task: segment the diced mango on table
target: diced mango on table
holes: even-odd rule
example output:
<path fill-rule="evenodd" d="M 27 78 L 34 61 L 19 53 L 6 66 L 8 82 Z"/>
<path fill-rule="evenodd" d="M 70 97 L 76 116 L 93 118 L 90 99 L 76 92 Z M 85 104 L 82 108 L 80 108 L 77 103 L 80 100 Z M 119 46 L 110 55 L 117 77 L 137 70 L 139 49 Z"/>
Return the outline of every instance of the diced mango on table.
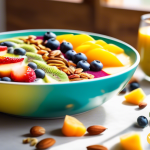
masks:
<path fill-rule="evenodd" d="M 111 53 L 110 52 L 103 49 L 97 48 L 95 49 L 93 49 L 89 51 L 86 53 L 85 54 L 87 57 L 88 58 L 88 62 L 90 63 L 95 60 L 99 60 L 103 65 L 105 67 L 112 67 L 110 66 L 115 67 L 119 67 L 124 66 L 120 60 L 119 60 L 115 54 Z"/>
<path fill-rule="evenodd" d="M 107 50 L 113 53 L 118 54 L 123 53 L 125 51 L 123 49 L 113 44 L 108 44 L 103 46 L 105 50 Z"/>
<path fill-rule="evenodd" d="M 76 118 L 66 115 L 65 120 L 64 118 L 64 123 L 62 129 L 62 133 L 66 136 L 83 136 L 85 134 L 86 130 L 85 126 L 78 120 Z"/>
<path fill-rule="evenodd" d="M 63 34 L 65 35 L 60 35 L 56 36 L 56 40 L 57 40 L 61 43 L 64 41 L 66 41 L 70 38 L 74 36 L 73 34 Z"/>
<path fill-rule="evenodd" d="M 144 92 L 141 88 L 138 88 L 125 95 L 125 98 L 127 102 L 137 105 L 141 102 L 146 98 L 146 96 Z"/>
<path fill-rule="evenodd" d="M 120 137 L 120 141 L 121 145 L 122 146 L 124 150 L 143 150 L 142 147 L 140 134 L 138 133 L 129 133 L 127 134 L 126 134 Z"/>
<path fill-rule="evenodd" d="M 102 40 L 96 40 L 95 44 L 96 44 L 103 46 L 108 44 L 104 41 Z"/>

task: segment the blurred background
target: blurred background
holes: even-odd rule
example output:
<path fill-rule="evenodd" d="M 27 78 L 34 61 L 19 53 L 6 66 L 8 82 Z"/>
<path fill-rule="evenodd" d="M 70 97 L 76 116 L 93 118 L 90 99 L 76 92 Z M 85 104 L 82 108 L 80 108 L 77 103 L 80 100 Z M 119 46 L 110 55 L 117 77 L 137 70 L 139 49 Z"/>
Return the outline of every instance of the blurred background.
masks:
<path fill-rule="evenodd" d="M 126 42 L 130 44 L 136 48 L 137 46 L 137 37 L 140 20 L 141 15 L 148 13 L 150 13 L 150 0 L 0 0 L 0 32 L 7 31 L 27 29 L 70 29 L 88 31 L 108 35 L 117 38 Z"/>

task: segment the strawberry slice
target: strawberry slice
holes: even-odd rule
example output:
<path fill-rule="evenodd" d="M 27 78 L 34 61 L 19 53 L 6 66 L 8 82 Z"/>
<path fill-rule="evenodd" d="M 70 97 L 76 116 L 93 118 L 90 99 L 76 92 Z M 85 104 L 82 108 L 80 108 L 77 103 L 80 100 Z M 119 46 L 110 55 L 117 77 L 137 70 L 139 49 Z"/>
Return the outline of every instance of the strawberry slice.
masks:
<path fill-rule="evenodd" d="M 19 67 L 12 69 L 11 74 L 11 78 L 13 81 L 20 82 L 34 82 L 36 78 L 36 75 L 33 69 L 32 69 L 28 66 L 19 66 Z"/>
<path fill-rule="evenodd" d="M 12 68 L 17 67 L 23 64 L 23 62 L 24 58 L 16 58 L 8 57 L 0 56 L 0 77 L 10 77 L 10 75 Z"/>
<path fill-rule="evenodd" d="M 7 46 L 0 46 L 0 51 L 4 51 L 7 50 Z"/>
<path fill-rule="evenodd" d="M 7 52 L 7 46 L 0 46 L 0 56 L 2 56 L 6 54 Z"/>

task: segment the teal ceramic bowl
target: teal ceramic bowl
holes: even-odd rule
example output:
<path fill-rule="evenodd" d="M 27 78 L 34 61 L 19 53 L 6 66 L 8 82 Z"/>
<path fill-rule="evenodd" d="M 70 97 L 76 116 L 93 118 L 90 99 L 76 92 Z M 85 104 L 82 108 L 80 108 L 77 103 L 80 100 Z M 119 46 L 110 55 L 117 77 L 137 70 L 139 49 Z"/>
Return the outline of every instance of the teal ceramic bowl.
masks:
<path fill-rule="evenodd" d="M 51 118 L 62 117 L 66 115 L 72 115 L 88 111 L 92 109 L 101 105 L 111 98 L 119 93 L 126 85 L 132 76 L 136 69 L 139 63 L 140 59 L 139 55 L 135 49 L 126 43 L 111 37 L 106 36 L 104 35 L 87 32 L 78 31 L 70 30 L 65 30 L 53 29 L 55 30 L 45 29 L 43 30 L 28 30 L 8 32 L 0 33 L 0 39 L 10 38 L 20 36 L 27 36 L 29 35 L 42 36 L 45 32 L 50 31 L 54 32 L 56 35 L 67 34 L 79 34 L 83 33 L 88 34 L 96 40 L 101 39 L 107 42 L 107 43 L 111 43 L 116 45 L 124 49 L 126 54 L 129 55 L 133 63 L 133 65 L 121 72 L 114 75 L 88 80 L 90 81 L 83 81 L 67 83 L 47 84 L 39 83 L 20 83 L 10 82 L 12 83 L 4 82 L 0 82 L 0 112 L 6 113 L 10 114 L 24 117 L 39 118 Z"/>

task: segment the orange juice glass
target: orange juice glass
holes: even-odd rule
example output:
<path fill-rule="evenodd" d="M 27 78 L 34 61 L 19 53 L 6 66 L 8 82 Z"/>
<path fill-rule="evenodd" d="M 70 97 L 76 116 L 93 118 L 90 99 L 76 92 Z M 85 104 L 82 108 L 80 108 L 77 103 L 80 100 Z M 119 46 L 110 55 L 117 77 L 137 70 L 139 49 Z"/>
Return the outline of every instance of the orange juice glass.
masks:
<path fill-rule="evenodd" d="M 150 81 L 150 14 L 146 14 L 141 17 L 141 21 L 138 33 L 138 52 L 139 52 L 141 57 L 140 66 L 143 71 L 145 74 L 145 78 Z"/>

